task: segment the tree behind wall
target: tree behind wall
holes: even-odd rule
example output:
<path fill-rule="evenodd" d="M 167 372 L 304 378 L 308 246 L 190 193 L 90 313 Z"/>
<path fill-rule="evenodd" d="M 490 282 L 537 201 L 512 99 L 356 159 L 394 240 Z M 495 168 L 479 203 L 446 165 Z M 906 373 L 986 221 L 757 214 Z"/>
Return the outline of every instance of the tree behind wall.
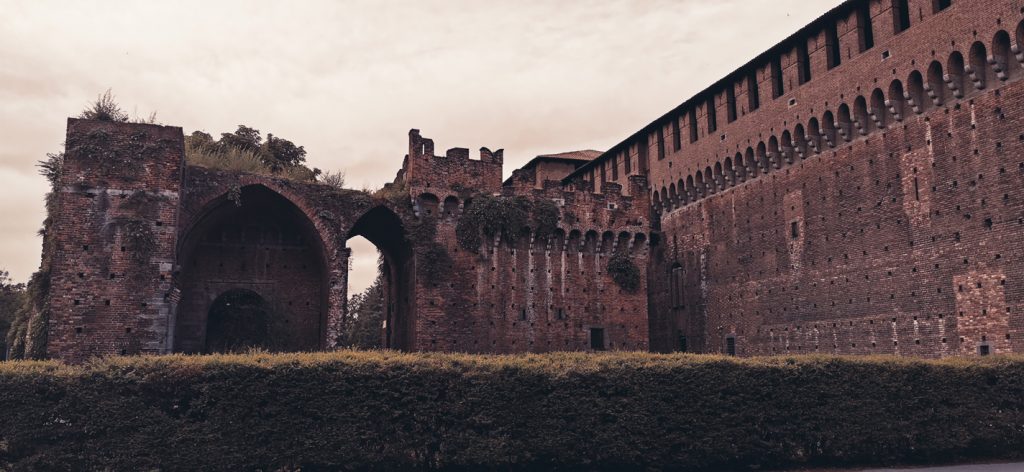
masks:
<path fill-rule="evenodd" d="M 348 328 L 345 334 L 345 347 L 364 349 L 377 349 L 382 347 L 382 337 L 381 330 L 384 317 L 383 288 L 382 276 L 378 276 L 374 283 L 363 292 L 352 296 L 349 301 L 349 319 Z"/>
<path fill-rule="evenodd" d="M 7 357 L 7 349 L 8 345 L 6 341 L 7 335 L 17 313 L 21 308 L 24 303 L 25 288 L 25 284 L 16 284 L 12 282 L 9 276 L 9 272 L 5 270 L 0 270 L 0 360 L 5 360 Z"/>

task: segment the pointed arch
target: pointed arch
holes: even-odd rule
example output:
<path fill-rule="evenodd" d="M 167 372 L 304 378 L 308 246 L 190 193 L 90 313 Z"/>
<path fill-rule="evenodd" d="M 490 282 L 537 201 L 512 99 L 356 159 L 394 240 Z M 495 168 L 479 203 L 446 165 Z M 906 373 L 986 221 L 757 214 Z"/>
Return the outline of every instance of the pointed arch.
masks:
<path fill-rule="evenodd" d="M 382 204 L 370 208 L 357 219 L 350 229 L 346 239 L 358 236 L 366 239 L 376 247 L 383 261 L 381 273 L 383 280 L 382 290 L 384 297 L 383 303 L 386 326 L 382 334 L 384 348 L 403 350 L 415 350 L 415 329 L 416 323 L 415 302 L 415 274 L 417 261 L 411 245 L 405 237 L 405 228 L 402 219 L 394 210 Z"/>
<path fill-rule="evenodd" d="M 324 349 L 334 346 L 329 336 L 332 320 L 340 322 L 343 306 L 329 295 L 328 257 L 333 251 L 328 245 L 335 240 L 334 234 L 325 234 L 306 211 L 303 202 L 261 183 L 249 183 L 238 187 L 238 197 L 229 197 L 230 189 L 204 202 L 178 239 L 177 262 L 180 269 L 173 282 L 180 295 L 173 318 L 170 344 L 174 351 L 194 353 L 233 348 L 228 340 L 244 339 L 253 345 L 276 351 L 299 351 Z M 231 322 L 245 313 L 225 312 L 216 303 L 243 293 L 256 294 L 245 299 L 259 312 L 261 327 L 255 332 L 242 332 L 251 328 Z M 288 259 L 288 267 L 262 263 L 264 252 L 268 258 Z M 210 338 L 211 328 L 219 330 Z M 222 317 L 211 321 L 210 316 Z"/>

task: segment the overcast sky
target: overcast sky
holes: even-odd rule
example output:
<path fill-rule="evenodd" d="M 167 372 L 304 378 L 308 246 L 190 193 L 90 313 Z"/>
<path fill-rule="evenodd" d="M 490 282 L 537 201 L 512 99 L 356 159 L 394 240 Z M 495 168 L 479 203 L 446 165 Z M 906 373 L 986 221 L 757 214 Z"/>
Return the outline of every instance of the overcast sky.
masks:
<path fill-rule="evenodd" d="M 838 0 L 801 0 L 385 1 L 92 1 L 0 0 L 0 183 L 0 267 L 22 282 L 38 267 L 45 180 L 37 174 L 34 163 L 61 148 L 66 117 L 77 113 L 109 87 L 125 109 L 144 117 L 155 110 L 161 123 L 217 134 L 245 124 L 306 146 L 310 165 L 347 172 L 349 186 L 376 188 L 393 178 L 406 151 L 408 129 L 418 128 L 442 150 L 452 147 L 505 149 L 505 176 L 537 154 L 580 149 L 606 149 L 836 5 Z M 359 259 L 351 289 L 360 290 L 372 280 L 376 257 L 369 243 L 354 248 Z"/>

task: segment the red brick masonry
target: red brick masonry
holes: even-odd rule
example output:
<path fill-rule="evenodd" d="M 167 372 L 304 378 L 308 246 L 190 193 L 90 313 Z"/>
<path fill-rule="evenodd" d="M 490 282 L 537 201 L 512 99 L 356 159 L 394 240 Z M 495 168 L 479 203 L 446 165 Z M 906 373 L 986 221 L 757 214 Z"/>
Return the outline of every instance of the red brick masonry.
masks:
<path fill-rule="evenodd" d="M 382 332 L 388 346 L 400 349 L 503 353 L 598 349 L 715 352 L 749 355 L 821 352 L 852 354 L 890 353 L 930 357 L 1024 351 L 1024 92 L 1024 0 L 851 0 L 842 4 L 591 161 L 545 156 L 502 183 L 502 152 L 481 149 L 479 160 L 460 147 L 436 157 L 432 141 L 411 130 L 408 153 L 386 198 L 313 184 L 185 166 L 181 128 L 69 120 L 67 160 L 60 187 L 50 308 L 49 354 L 75 361 L 95 354 L 197 352 L 209 349 L 211 308 L 230 290 L 258 294 L 274 317 L 265 334 L 275 349 L 300 350 L 335 348 L 347 314 L 348 238 L 360 234 L 378 245 L 385 257 L 388 321 Z M 514 242 L 488 239 L 474 252 L 458 244 L 455 229 L 470 200 L 481 194 L 547 200 L 559 206 L 560 221 L 555 233 L 539 235 L 528 226 Z M 607 260 L 620 251 L 645 272 L 635 293 L 622 290 L 607 274 Z"/>

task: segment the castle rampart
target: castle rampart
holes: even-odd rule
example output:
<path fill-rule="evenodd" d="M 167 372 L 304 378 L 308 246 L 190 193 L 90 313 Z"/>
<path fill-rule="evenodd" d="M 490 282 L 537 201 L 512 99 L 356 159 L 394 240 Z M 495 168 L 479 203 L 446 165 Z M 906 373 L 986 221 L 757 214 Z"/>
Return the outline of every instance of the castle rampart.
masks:
<path fill-rule="evenodd" d="M 60 179 L 54 223 L 49 330 L 49 354 L 75 360 L 98 354 L 222 351 L 247 342 L 278 350 L 335 349 L 347 317 L 348 238 L 364 235 L 382 251 L 386 299 L 385 346 L 398 349 L 499 353 L 618 349 L 713 352 L 739 355 L 825 353 L 941 356 L 1020 352 L 1024 345 L 1024 203 L 1024 52 L 1024 5 L 1018 0 L 848 0 L 604 153 L 584 151 L 539 156 L 502 183 L 503 152 L 481 148 L 478 160 L 462 147 L 435 156 L 433 142 L 411 129 L 408 152 L 394 181 L 376 195 L 308 183 L 186 166 L 180 127 L 69 120 L 67 158 Z"/>
<path fill-rule="evenodd" d="M 573 174 L 592 180 L 601 175 L 625 175 L 624 158 L 648 160 L 654 213 L 659 216 L 662 243 L 650 272 L 653 346 L 660 350 L 680 349 L 747 354 L 798 352 L 893 353 L 931 356 L 1015 350 L 1018 326 L 1011 321 L 1016 301 L 1002 289 L 969 283 L 980 294 L 971 296 L 960 279 L 981 277 L 1006 288 L 1014 264 L 1005 255 L 1016 250 L 1017 195 L 1021 121 L 1012 115 L 1018 107 L 1022 63 L 1015 53 L 1024 31 L 1021 2 L 956 1 L 949 3 L 871 0 L 844 3 Z M 992 308 L 962 310 L 962 306 L 1000 305 L 999 316 L 990 315 Z"/>

